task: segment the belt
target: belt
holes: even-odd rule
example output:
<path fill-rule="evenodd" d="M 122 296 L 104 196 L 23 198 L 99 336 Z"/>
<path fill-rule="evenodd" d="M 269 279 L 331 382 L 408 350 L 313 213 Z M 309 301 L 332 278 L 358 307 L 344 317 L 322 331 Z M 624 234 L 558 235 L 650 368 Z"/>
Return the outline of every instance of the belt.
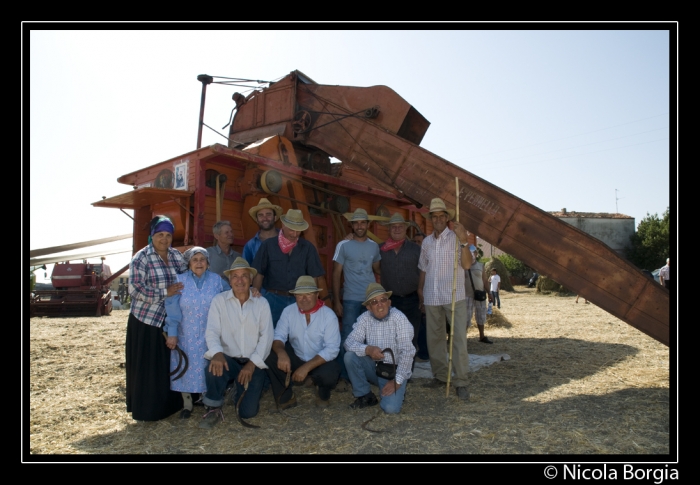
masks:
<path fill-rule="evenodd" d="M 278 290 L 272 289 L 266 289 L 267 292 L 270 292 L 280 296 L 284 296 L 286 297 L 290 296 L 290 293 L 287 291 Z"/>
<path fill-rule="evenodd" d="M 233 357 L 231 358 L 239 364 L 239 365 L 243 365 L 247 364 L 250 359 L 249 358 L 245 358 Z"/>
<path fill-rule="evenodd" d="M 404 295 L 398 295 L 392 294 L 392 299 L 393 297 L 404 298 L 412 297 L 416 295 L 417 295 L 417 291 Z"/>

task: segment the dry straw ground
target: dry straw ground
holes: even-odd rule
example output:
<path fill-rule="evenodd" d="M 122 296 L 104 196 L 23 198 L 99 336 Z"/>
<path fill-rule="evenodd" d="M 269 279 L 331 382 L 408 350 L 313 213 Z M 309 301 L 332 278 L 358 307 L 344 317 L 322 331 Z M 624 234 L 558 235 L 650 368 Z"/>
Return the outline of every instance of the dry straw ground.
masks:
<path fill-rule="evenodd" d="M 309 461 L 316 455 L 353 455 L 359 460 L 403 454 L 446 455 L 448 461 L 473 461 L 484 455 L 649 455 L 669 455 L 676 432 L 671 396 L 668 348 L 592 304 L 574 303 L 574 296 L 542 295 L 524 287 L 515 287 L 515 292 L 502 292 L 502 307 L 486 324 L 486 332 L 496 343 L 488 345 L 477 342 L 475 327 L 468 330 L 470 353 L 481 354 L 507 353 L 511 358 L 470 374 L 471 401 L 463 403 L 451 391 L 422 389 L 422 378 L 409 385 L 403 411 L 398 415 L 383 415 L 378 407 L 350 410 L 351 394 L 334 392 L 331 406 L 323 410 L 313 407 L 313 388 L 296 387 L 300 407 L 278 414 L 270 393 L 262 398 L 260 415 L 248 421 L 261 427 L 247 430 L 236 421 L 233 404 L 224 406 L 225 421 L 210 431 L 198 429 L 200 407 L 190 420 L 180 420 L 177 414 L 159 422 L 135 422 L 125 410 L 124 341 L 128 310 L 114 311 L 111 316 L 99 318 L 30 318 L 29 380 L 29 431 L 24 444 L 30 455 L 152 455 L 154 462 L 174 454 L 239 454 L 228 459 L 242 460 L 253 455 L 306 455 Z M 377 414 L 370 427 L 383 433 L 369 433 L 360 425 Z"/>

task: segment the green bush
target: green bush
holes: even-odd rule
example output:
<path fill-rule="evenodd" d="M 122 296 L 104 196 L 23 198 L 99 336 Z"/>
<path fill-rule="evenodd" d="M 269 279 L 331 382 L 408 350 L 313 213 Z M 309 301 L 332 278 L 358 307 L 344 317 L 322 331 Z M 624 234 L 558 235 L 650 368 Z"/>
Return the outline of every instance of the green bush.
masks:
<path fill-rule="evenodd" d="M 498 257 L 508 271 L 509 275 L 519 278 L 525 279 L 529 277 L 533 271 L 532 269 L 514 257 L 508 254 L 504 254 Z"/>

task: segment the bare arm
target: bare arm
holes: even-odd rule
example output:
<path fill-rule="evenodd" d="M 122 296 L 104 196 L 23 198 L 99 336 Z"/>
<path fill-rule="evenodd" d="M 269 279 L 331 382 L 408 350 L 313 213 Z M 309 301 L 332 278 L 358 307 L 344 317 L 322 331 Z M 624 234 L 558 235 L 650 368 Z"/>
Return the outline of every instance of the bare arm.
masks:
<path fill-rule="evenodd" d="M 337 262 L 334 262 L 333 275 L 333 290 L 334 298 L 333 307 L 336 313 L 340 317 L 342 317 L 343 310 L 340 290 L 341 288 L 341 278 L 343 269 L 343 265 Z"/>

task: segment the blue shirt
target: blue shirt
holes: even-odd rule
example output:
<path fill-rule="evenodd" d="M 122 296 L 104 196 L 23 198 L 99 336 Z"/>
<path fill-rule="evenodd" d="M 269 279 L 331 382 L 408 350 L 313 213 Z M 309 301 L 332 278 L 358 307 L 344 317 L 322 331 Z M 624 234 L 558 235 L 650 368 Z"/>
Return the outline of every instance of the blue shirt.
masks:
<path fill-rule="evenodd" d="M 274 290 L 287 291 L 295 289 L 297 278 L 306 275 L 316 278 L 325 275 L 317 250 L 310 242 L 302 238 L 298 239 L 297 244 L 290 253 L 284 254 L 279 247 L 278 238 L 273 237 L 262 241 L 252 265 L 264 279 L 262 285 L 265 290 Z"/>
<path fill-rule="evenodd" d="M 317 355 L 321 357 L 327 362 L 334 360 L 339 352 L 341 339 L 337 317 L 333 310 L 325 305 L 311 315 L 310 321 L 307 326 L 305 315 L 300 312 L 298 306 L 294 303 L 283 310 L 274 333 L 274 339 L 285 343 L 289 341 L 296 354 L 301 360 L 308 362 Z"/>
<path fill-rule="evenodd" d="M 259 238 L 260 230 L 255 236 L 246 243 L 243 250 L 243 258 L 246 259 L 250 266 L 252 264 L 259 248 L 263 241 Z"/>

